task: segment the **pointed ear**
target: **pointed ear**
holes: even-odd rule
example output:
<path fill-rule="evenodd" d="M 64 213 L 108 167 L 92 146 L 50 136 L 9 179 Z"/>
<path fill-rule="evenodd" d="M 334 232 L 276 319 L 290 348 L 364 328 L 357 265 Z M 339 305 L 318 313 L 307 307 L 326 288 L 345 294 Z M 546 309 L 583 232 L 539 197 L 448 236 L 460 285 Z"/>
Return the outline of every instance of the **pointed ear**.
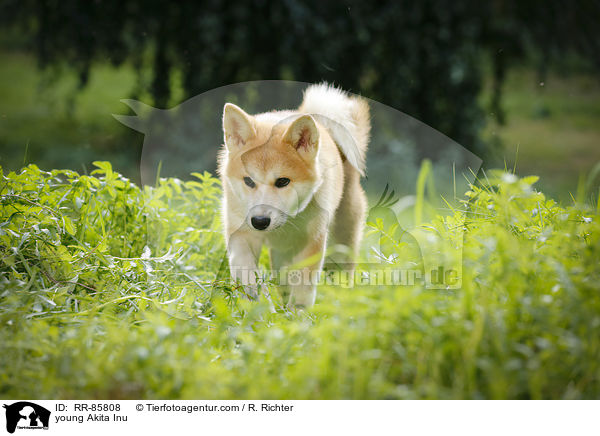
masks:
<path fill-rule="evenodd" d="M 319 133 L 314 120 L 310 115 L 303 115 L 295 120 L 289 127 L 283 137 L 283 141 L 289 144 L 297 150 L 304 159 L 309 161 L 315 159 L 318 151 L 319 137 Z"/>
<path fill-rule="evenodd" d="M 223 118 L 223 128 L 225 145 L 230 150 L 234 149 L 237 147 L 243 147 L 248 141 L 256 136 L 256 133 L 252 117 L 246 113 L 239 107 L 230 103 L 224 105 Z"/>

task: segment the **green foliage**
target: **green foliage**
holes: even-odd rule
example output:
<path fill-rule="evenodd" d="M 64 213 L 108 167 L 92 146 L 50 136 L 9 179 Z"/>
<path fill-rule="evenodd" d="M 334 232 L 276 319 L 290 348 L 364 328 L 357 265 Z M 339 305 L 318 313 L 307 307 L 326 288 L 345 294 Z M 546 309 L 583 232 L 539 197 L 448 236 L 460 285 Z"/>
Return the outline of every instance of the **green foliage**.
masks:
<path fill-rule="evenodd" d="M 0 396 L 40 398 L 572 398 L 600 397 L 600 227 L 597 211 L 583 204 L 564 208 L 533 189 L 536 177 L 520 179 L 510 173 L 493 173 L 468 192 L 468 216 L 465 222 L 463 289 L 443 292 L 412 287 L 320 287 L 316 307 L 296 314 L 265 298 L 253 303 L 219 274 L 224 250 L 218 214 L 220 186 L 209 174 L 195 174 L 197 180 L 160 179 L 155 187 L 139 188 L 118 174 L 105 162 L 97 162 L 93 176 L 81 176 L 71 171 L 41 171 L 32 164 L 18 173 L 1 174 L 0 273 Z M 455 237 L 458 216 L 436 218 L 430 225 L 445 237 Z"/>

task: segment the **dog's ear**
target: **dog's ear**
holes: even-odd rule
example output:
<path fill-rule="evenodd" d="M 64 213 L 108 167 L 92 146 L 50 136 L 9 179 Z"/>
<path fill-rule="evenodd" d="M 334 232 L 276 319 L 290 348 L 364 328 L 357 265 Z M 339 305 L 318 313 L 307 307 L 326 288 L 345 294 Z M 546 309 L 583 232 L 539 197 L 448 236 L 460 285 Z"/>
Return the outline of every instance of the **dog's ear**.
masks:
<path fill-rule="evenodd" d="M 248 141 L 256 136 L 256 133 L 252 117 L 235 105 L 227 102 L 224 107 L 223 116 L 223 128 L 225 144 L 228 150 L 233 150 L 236 148 L 243 147 Z"/>
<path fill-rule="evenodd" d="M 319 140 L 319 133 L 314 120 L 310 115 L 303 115 L 298 118 L 292 123 L 284 134 L 283 141 L 289 144 L 296 149 L 305 160 L 310 161 L 314 160 L 317 156 Z"/>

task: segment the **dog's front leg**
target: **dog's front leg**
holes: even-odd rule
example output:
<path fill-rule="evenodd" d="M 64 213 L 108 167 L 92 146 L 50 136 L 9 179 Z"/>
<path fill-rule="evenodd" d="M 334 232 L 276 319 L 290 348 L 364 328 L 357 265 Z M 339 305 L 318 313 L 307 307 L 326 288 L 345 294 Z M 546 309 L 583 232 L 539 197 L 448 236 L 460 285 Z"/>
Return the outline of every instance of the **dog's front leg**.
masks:
<path fill-rule="evenodd" d="M 300 265 L 300 268 L 293 267 L 288 273 L 287 281 L 290 297 L 288 305 L 293 307 L 304 308 L 310 307 L 314 304 L 316 297 L 316 289 L 319 279 L 323 262 L 325 247 L 326 236 L 322 237 L 310 242 L 299 254 L 294 257 L 294 265 Z"/>
<path fill-rule="evenodd" d="M 260 252 L 261 245 L 261 241 L 246 232 L 236 232 L 229 236 L 227 246 L 228 256 L 231 275 L 234 280 L 244 285 L 250 298 L 257 298 L 258 294 L 258 290 L 257 277 L 259 273 L 257 263 Z"/>

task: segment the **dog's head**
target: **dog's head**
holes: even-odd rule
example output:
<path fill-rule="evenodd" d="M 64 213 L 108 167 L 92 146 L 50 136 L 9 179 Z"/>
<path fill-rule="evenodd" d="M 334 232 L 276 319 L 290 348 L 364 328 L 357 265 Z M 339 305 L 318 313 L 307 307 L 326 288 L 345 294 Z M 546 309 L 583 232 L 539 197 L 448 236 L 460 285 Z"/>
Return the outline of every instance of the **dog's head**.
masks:
<path fill-rule="evenodd" d="M 296 215 L 306 207 L 321 182 L 318 167 L 319 141 L 319 131 L 312 116 L 281 112 L 251 116 L 235 105 L 229 103 L 224 106 L 223 125 L 225 147 L 221 170 L 224 181 L 245 210 L 241 211 L 246 217 L 246 223 L 249 227 L 258 231 L 272 231 L 284 225 L 288 218 Z"/>

